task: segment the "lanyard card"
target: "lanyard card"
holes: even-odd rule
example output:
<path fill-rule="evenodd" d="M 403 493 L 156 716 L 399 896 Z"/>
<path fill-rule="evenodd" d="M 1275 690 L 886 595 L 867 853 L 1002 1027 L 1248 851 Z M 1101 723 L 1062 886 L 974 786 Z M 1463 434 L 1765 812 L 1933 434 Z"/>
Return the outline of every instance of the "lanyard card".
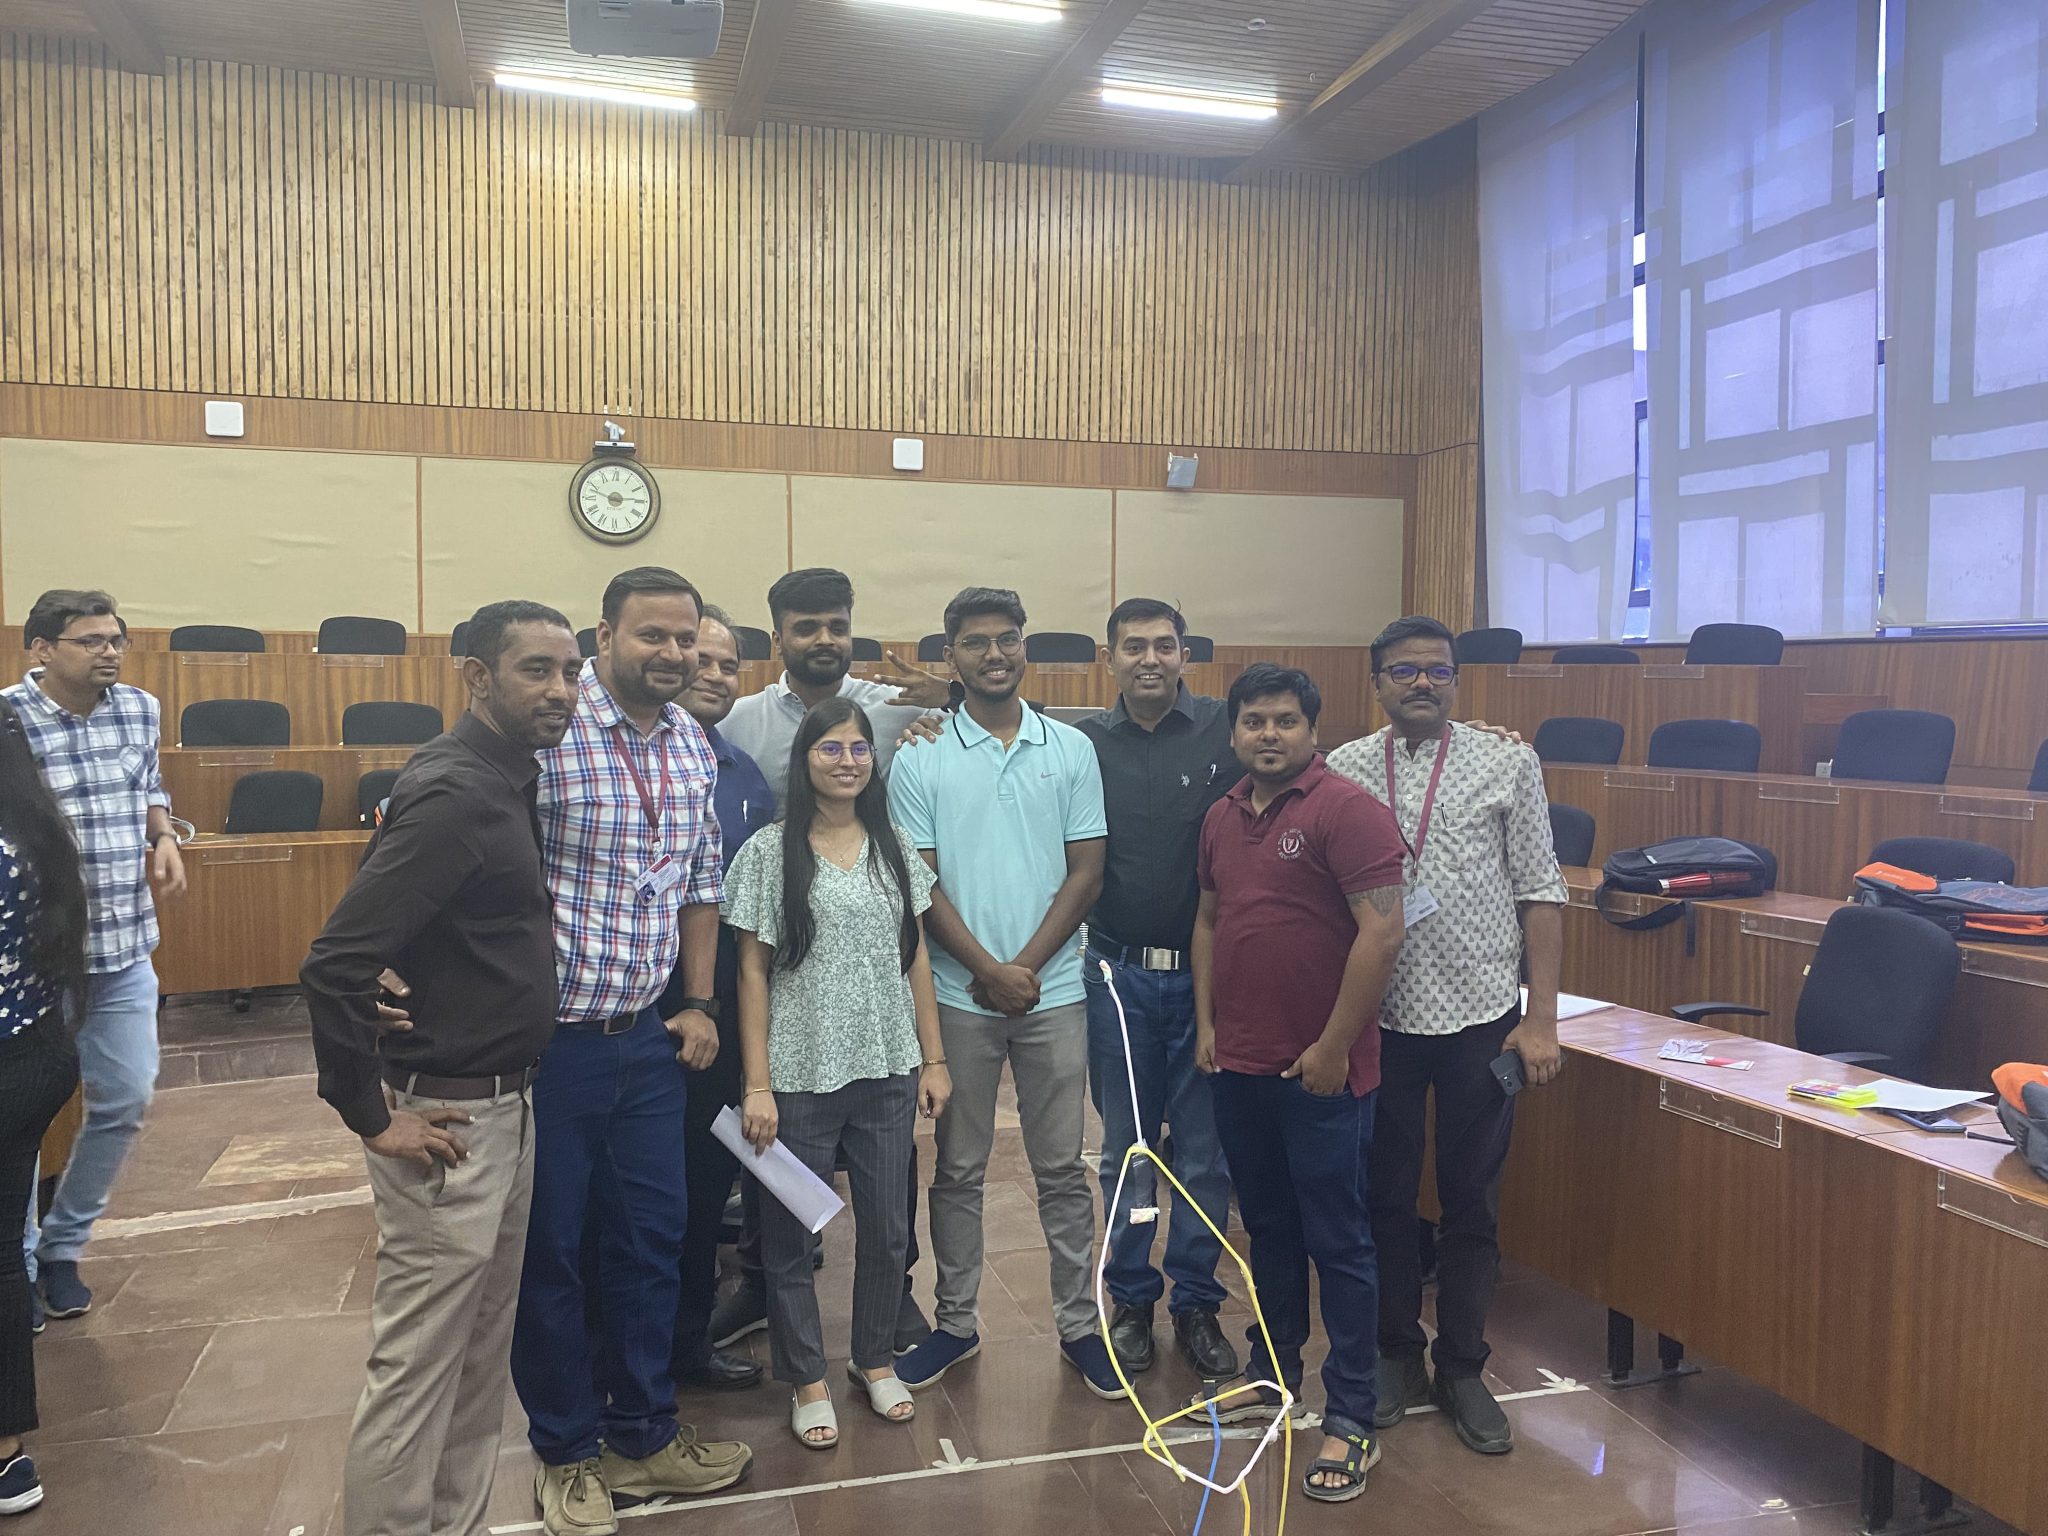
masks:
<path fill-rule="evenodd" d="M 671 855 L 665 854 L 636 877 L 635 884 L 639 898 L 643 904 L 649 903 L 676 887 L 682 879 L 682 865 Z"/>
<path fill-rule="evenodd" d="M 1403 902 L 1404 928 L 1410 928 L 1438 911 L 1440 903 L 1427 886 L 1418 884 L 1404 893 Z"/>

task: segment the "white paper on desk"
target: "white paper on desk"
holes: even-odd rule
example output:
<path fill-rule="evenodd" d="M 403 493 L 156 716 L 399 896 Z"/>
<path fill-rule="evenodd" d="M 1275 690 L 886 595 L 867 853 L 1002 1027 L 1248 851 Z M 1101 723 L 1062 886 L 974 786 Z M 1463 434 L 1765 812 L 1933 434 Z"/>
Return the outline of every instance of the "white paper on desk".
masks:
<path fill-rule="evenodd" d="M 712 1132 L 738 1159 L 743 1169 L 751 1174 L 813 1234 L 820 1232 L 845 1206 L 837 1192 L 777 1140 L 763 1153 L 758 1153 L 742 1134 L 740 1116 L 732 1106 L 725 1106 L 713 1121 Z"/>
<path fill-rule="evenodd" d="M 1557 1001 L 1557 1013 L 1560 1021 L 1566 1020 L 1618 1005 L 1601 1000 L 1560 992 Z M 1528 1005 L 1528 990 L 1525 986 L 1521 991 L 1521 1006 L 1526 1013 Z"/>
<path fill-rule="evenodd" d="M 1871 1103 L 1857 1107 L 1895 1109 L 1925 1114 L 1945 1111 L 1965 1104 L 1981 1102 L 1990 1095 L 1927 1086 L 1888 1079 L 1881 1079 L 1875 1082 L 1859 1086 L 1873 1090 L 1877 1096 Z"/>

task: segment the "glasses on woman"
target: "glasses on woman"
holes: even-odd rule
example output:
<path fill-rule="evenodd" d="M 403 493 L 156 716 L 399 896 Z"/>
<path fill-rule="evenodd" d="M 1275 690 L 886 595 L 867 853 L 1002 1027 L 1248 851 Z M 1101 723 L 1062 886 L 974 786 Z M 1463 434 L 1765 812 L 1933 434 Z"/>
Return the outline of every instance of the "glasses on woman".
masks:
<path fill-rule="evenodd" d="M 1425 667 L 1403 662 L 1390 665 L 1384 669 L 1385 675 L 1396 685 L 1405 686 L 1413 683 L 1420 677 L 1425 676 L 1433 683 L 1440 686 L 1449 685 L 1457 678 L 1457 669 L 1454 665 L 1438 664 Z"/>
<path fill-rule="evenodd" d="M 90 655 L 121 654 L 129 650 L 132 643 L 130 637 L 124 634 L 110 635 L 95 635 L 80 637 L 57 637 L 57 643 L 75 645 Z"/>
<path fill-rule="evenodd" d="M 811 751 L 828 764 L 836 765 L 848 760 L 857 766 L 869 764 L 873 756 L 873 746 L 865 741 L 846 742 L 838 740 L 825 740 L 815 743 Z"/>

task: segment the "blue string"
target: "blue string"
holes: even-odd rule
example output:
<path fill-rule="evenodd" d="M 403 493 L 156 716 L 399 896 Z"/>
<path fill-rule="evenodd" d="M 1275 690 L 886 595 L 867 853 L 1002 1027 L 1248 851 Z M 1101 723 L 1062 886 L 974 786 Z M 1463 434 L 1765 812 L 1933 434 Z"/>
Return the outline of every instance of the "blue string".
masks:
<path fill-rule="evenodd" d="M 1208 1405 L 1208 1413 L 1212 1429 L 1212 1460 L 1208 1475 L 1209 1481 L 1213 1483 L 1220 1463 L 1221 1445 L 1220 1422 L 1213 1399 Z M 1198 1511 L 1190 1536 L 1199 1536 L 1213 1490 L 1205 1485 Z"/>

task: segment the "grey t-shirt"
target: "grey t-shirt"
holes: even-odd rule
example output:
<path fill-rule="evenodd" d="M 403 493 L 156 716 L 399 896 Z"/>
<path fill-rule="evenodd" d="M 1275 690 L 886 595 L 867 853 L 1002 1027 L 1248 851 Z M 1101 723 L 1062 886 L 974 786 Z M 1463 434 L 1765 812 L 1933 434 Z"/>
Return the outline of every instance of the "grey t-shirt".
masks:
<path fill-rule="evenodd" d="M 768 781 L 780 814 L 785 797 L 791 748 L 807 709 L 802 700 L 790 689 L 786 673 L 769 687 L 737 701 L 720 728 L 726 739 L 753 758 Z M 838 695 L 860 705 L 869 717 L 875 736 L 877 772 L 885 776 L 899 738 L 910 723 L 928 712 L 918 706 L 890 703 L 901 690 L 894 686 L 849 676 L 843 679 Z"/>

